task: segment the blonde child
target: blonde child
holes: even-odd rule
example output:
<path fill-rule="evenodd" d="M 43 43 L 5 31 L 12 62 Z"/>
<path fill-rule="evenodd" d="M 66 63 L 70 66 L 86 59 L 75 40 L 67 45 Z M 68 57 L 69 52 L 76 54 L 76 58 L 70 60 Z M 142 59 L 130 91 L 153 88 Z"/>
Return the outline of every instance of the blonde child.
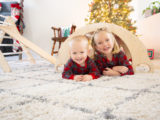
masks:
<path fill-rule="evenodd" d="M 120 51 L 118 44 L 115 38 L 111 32 L 107 31 L 108 30 L 104 28 L 96 31 L 93 37 L 92 42 L 92 46 L 95 52 L 94 56 L 95 62 L 96 63 L 99 70 L 101 74 L 109 76 L 115 76 L 130 75 L 134 74 L 133 69 L 132 67 L 127 59 L 126 54 L 125 56 L 124 52 Z"/>
<path fill-rule="evenodd" d="M 96 65 L 93 60 L 88 57 L 88 53 L 89 49 L 88 40 L 85 36 L 77 36 L 75 37 L 71 38 L 73 39 L 69 42 L 70 52 L 70 57 L 69 61 L 65 64 L 63 74 L 62 72 L 62 77 L 66 79 L 72 79 L 78 81 L 89 81 L 93 79 L 99 78 L 100 76 L 99 70 L 98 69 Z"/>

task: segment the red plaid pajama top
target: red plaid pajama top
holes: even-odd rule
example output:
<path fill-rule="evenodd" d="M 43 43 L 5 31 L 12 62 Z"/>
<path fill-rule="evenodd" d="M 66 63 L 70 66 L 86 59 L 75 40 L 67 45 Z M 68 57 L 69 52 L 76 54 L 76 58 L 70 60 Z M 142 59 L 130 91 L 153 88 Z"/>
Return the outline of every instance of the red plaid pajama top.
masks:
<path fill-rule="evenodd" d="M 100 74 L 98 69 L 96 65 L 93 60 L 88 57 L 87 58 L 85 61 L 85 66 L 81 66 L 73 61 L 72 59 L 68 59 L 70 60 L 64 65 L 64 69 L 62 74 L 62 78 L 69 79 L 74 79 L 74 75 L 82 75 L 87 74 L 92 76 L 94 80 L 95 79 L 96 79 L 100 77 Z"/>
<path fill-rule="evenodd" d="M 106 67 L 111 68 L 115 66 L 125 66 L 129 68 L 127 69 L 129 69 L 127 73 L 123 74 L 121 72 L 121 76 L 126 75 L 133 75 L 134 73 L 133 69 L 128 60 L 127 61 L 127 57 L 121 50 L 119 53 L 115 54 L 113 54 L 112 59 L 111 61 L 108 60 L 106 56 L 105 56 L 99 52 L 97 52 L 97 54 L 95 56 L 95 62 L 101 74 L 103 73 L 103 71 Z"/>

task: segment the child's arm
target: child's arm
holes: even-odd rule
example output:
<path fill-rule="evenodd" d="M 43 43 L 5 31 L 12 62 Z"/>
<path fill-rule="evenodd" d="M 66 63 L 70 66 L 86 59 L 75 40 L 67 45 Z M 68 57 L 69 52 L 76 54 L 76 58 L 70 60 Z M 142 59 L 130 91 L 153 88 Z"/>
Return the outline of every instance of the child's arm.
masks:
<path fill-rule="evenodd" d="M 92 75 L 83 75 L 82 81 L 85 81 L 83 82 L 88 81 L 93 80 L 93 79 Z"/>
<path fill-rule="evenodd" d="M 102 75 L 104 70 L 104 67 L 103 62 L 104 64 L 103 58 L 99 57 L 100 56 L 95 56 L 95 62 L 98 69 L 101 75 Z"/>
<path fill-rule="evenodd" d="M 105 68 L 104 72 L 103 70 L 103 75 L 110 76 L 120 76 L 121 74 L 117 71 L 115 71 L 110 68 Z"/>
<path fill-rule="evenodd" d="M 128 67 L 124 66 L 116 66 L 112 67 L 113 70 L 123 74 L 127 72 L 128 72 Z"/>
<path fill-rule="evenodd" d="M 133 69 L 128 60 L 126 55 L 121 51 L 119 54 L 119 64 L 120 66 L 124 66 L 123 70 L 121 70 L 120 74 L 121 72 L 121 76 L 126 75 L 133 75 L 134 73 Z M 129 68 L 127 69 L 129 70 L 125 73 L 122 73 L 126 70 L 125 67 Z M 124 71 L 124 69 L 125 69 L 125 70 Z"/>
<path fill-rule="evenodd" d="M 81 81 L 88 81 L 99 78 L 100 77 L 100 73 L 96 65 L 93 60 L 89 58 L 87 62 L 87 69 L 89 69 L 89 73 L 87 75 L 83 75 L 83 80 Z"/>
<path fill-rule="evenodd" d="M 83 75 L 74 75 L 72 69 L 73 64 L 71 60 L 69 60 L 67 64 L 64 65 L 64 69 L 62 74 L 62 78 L 66 79 L 70 79 L 78 81 L 82 81 L 83 77 Z"/>
<path fill-rule="evenodd" d="M 64 66 L 64 69 L 62 74 L 62 78 L 67 79 L 74 79 L 74 75 L 72 71 L 72 67 L 71 67 L 73 64 L 70 59 Z"/>
<path fill-rule="evenodd" d="M 83 75 L 74 75 L 74 80 L 78 81 L 82 81 L 83 79 Z"/>
<path fill-rule="evenodd" d="M 100 77 L 100 73 L 95 63 L 92 59 L 89 59 L 88 64 L 89 71 L 89 75 L 91 75 L 93 79 L 96 79 Z"/>

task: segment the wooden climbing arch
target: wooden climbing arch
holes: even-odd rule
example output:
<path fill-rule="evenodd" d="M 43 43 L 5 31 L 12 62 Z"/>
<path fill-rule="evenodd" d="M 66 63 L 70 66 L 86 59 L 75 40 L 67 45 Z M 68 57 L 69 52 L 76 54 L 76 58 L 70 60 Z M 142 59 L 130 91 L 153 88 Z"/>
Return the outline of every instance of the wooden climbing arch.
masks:
<path fill-rule="evenodd" d="M 120 46 L 122 46 L 129 60 L 131 57 L 132 61 L 132 65 L 134 69 L 135 72 L 153 72 L 153 67 L 147 53 L 147 50 L 140 40 L 137 37 L 127 30 L 119 26 L 114 24 L 104 23 L 94 23 L 96 24 L 91 24 L 78 29 L 62 44 L 62 46 L 59 51 L 57 60 L 56 65 L 57 67 L 66 63 L 70 56 L 69 55 L 68 42 L 73 36 L 82 35 L 87 35 L 85 34 L 91 33 L 97 30 L 97 29 L 106 27 L 110 31 L 113 33 L 116 39 Z"/>

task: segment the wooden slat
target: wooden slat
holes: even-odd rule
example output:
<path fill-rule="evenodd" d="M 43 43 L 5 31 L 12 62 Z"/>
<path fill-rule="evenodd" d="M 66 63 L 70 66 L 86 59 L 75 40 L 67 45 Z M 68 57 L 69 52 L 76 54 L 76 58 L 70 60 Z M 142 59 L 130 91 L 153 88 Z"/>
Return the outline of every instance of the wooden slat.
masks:
<path fill-rule="evenodd" d="M 54 51 L 53 53 L 58 53 L 58 51 Z"/>
<path fill-rule="evenodd" d="M 0 44 L 0 46 L 16 46 L 13 44 Z"/>
<path fill-rule="evenodd" d="M 23 50 L 26 54 L 30 62 L 34 64 L 36 63 L 35 60 L 31 54 L 28 48 L 22 44 L 21 45 Z"/>
<path fill-rule="evenodd" d="M 55 29 L 56 30 L 60 30 L 62 28 L 58 27 L 60 28 L 52 27 L 50 27 L 54 30 Z"/>
<path fill-rule="evenodd" d="M 8 16 L 6 19 L 6 21 L 10 24 L 12 24 L 8 26 L 0 25 L 0 29 L 7 33 L 8 34 L 13 38 L 17 40 L 23 44 L 25 46 L 29 48 L 38 54 L 42 57 L 44 58 L 53 64 L 57 63 L 56 62 L 56 58 L 50 55 L 42 49 L 30 41 L 26 39 L 26 38 L 21 35 L 17 29 L 17 28 L 12 18 Z"/>
<path fill-rule="evenodd" d="M 53 37 L 52 40 L 56 40 L 58 43 L 58 41 L 63 42 L 69 37 Z"/>
<path fill-rule="evenodd" d="M 11 69 L 8 64 L 4 57 L 4 56 L 1 51 L 0 49 L 0 65 L 2 68 L 4 72 L 11 72 Z M 5 34 L 4 30 L 3 32 L 2 30 L 0 33 L 0 45 L 2 42 L 3 38 Z M 0 15 L 0 17 L 5 17 L 1 15 Z"/>
<path fill-rule="evenodd" d="M 1 37 L 0 35 L 0 38 L 2 38 L 13 39 L 9 36 L 5 36 Z"/>
<path fill-rule="evenodd" d="M 11 72 L 11 70 L 8 64 L 3 55 L 1 51 L 0 52 L 0 65 L 2 68 L 4 72 Z"/>
<path fill-rule="evenodd" d="M 4 55 L 11 55 L 22 54 L 24 52 L 9 52 L 5 53 L 1 53 Z"/>
<path fill-rule="evenodd" d="M 3 37 L 5 34 L 4 30 L 3 32 L 2 30 L 0 33 L 1 38 L 0 36 L 0 45 L 2 43 Z"/>

